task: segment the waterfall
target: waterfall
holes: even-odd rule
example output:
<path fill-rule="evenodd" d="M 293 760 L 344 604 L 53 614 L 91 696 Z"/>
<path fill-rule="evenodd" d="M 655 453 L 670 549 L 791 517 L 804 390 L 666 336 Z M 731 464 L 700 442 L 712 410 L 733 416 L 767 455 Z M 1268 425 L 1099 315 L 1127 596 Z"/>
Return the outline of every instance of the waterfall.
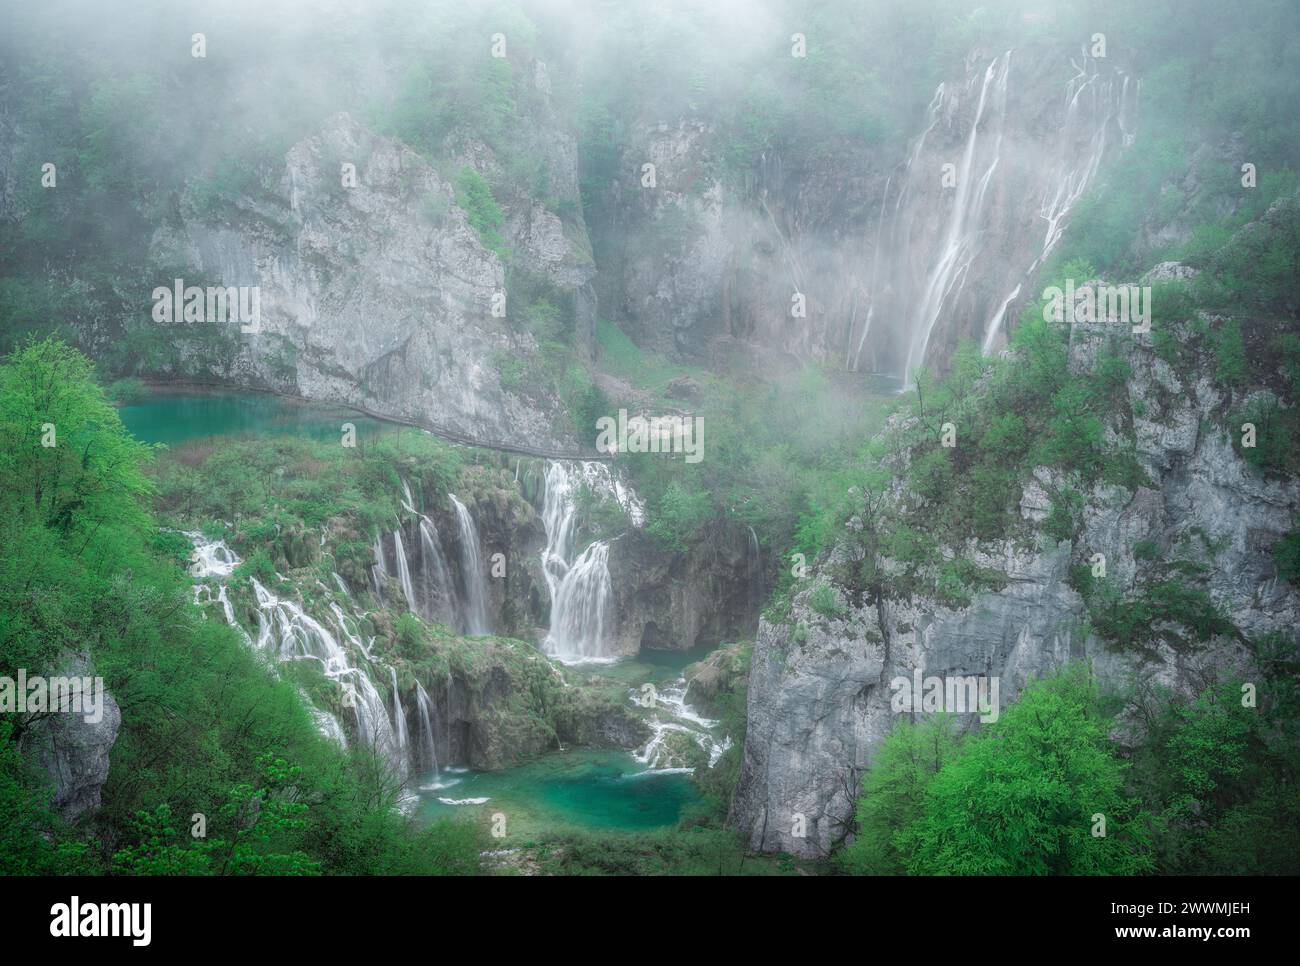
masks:
<path fill-rule="evenodd" d="M 376 535 L 373 551 L 375 562 L 371 570 L 376 596 L 382 597 L 383 584 L 388 575 L 381 535 Z"/>
<path fill-rule="evenodd" d="M 594 462 L 573 463 L 551 461 L 546 475 L 542 517 L 547 541 L 540 560 L 551 601 L 550 629 L 543 644 L 546 652 L 565 662 L 609 659 L 607 633 L 611 622 L 612 584 L 608 570 L 608 541 L 594 541 L 576 560 L 572 560 L 576 522 L 576 493 L 579 483 L 585 483 L 617 499 L 637 526 L 645 514 L 637 498 L 614 478 L 608 467 Z"/>
<path fill-rule="evenodd" d="M 591 544 L 568 569 L 559 585 L 552 603 L 551 629 L 546 639 L 546 650 L 561 660 L 575 661 L 606 658 L 606 620 L 612 594 L 612 585 L 608 569 L 608 542 L 596 541 Z"/>
<path fill-rule="evenodd" d="M 987 356 L 991 351 L 996 339 L 1002 328 L 1003 320 L 1009 306 L 1019 295 L 1022 286 L 1018 283 L 1014 290 L 1004 299 L 999 308 L 987 326 L 984 340 L 982 346 L 982 353 Z"/>
<path fill-rule="evenodd" d="M 875 308 L 875 295 L 877 284 L 878 270 L 881 260 L 878 256 L 881 250 L 881 234 L 885 220 L 885 210 L 893 177 L 892 173 L 887 179 L 877 220 L 871 272 L 867 295 L 868 299 L 867 313 L 862 332 L 850 364 L 846 361 L 847 368 L 854 372 L 858 371 L 861 353 L 870 330 Z M 851 346 L 852 325 L 849 332 Z"/>
<path fill-rule="evenodd" d="M 432 520 L 420 513 L 418 529 L 420 541 L 422 583 L 425 589 L 425 598 L 428 603 L 428 613 L 422 615 L 434 620 L 437 615 L 433 602 L 441 595 L 445 598 L 447 623 L 456 624 L 458 607 L 452 579 L 437 529 Z"/>
<path fill-rule="evenodd" d="M 972 258 L 979 226 L 978 219 L 989 181 L 999 161 L 996 149 L 992 163 L 974 191 L 971 191 L 972 171 L 980 126 L 984 116 L 989 89 L 993 85 L 998 103 L 1004 106 L 1011 51 L 991 61 L 985 72 L 975 113 L 957 174 L 956 196 L 952 205 L 939 257 L 931 268 L 912 325 L 912 339 L 904 372 L 904 388 L 912 388 L 917 373 L 923 365 L 934 325 L 955 286 L 963 283 Z"/>
<path fill-rule="evenodd" d="M 486 610 L 486 585 L 479 536 L 472 516 L 462 502 L 453 494 L 449 494 L 456 512 L 460 534 L 462 571 L 466 592 L 466 620 L 468 633 L 476 637 L 491 633 Z"/>
<path fill-rule="evenodd" d="M 872 237 L 863 240 L 872 262 L 866 273 L 866 300 L 854 293 L 844 348 L 845 367 L 854 372 L 868 363 L 900 377 L 904 388 L 911 387 L 933 351 L 966 336 L 977 340 L 986 354 L 994 352 L 1044 262 L 1052 255 L 1077 207 L 1111 153 L 1132 145 L 1141 83 L 1087 55 L 1071 58 L 1072 73 L 1061 87 L 1052 130 L 1042 139 L 1008 114 L 1012 51 L 984 61 L 969 60 L 967 82 L 940 84 L 935 91 L 920 132 L 899 166 L 886 178 Z M 956 182 L 941 190 L 936 176 L 941 161 L 955 164 Z M 1019 131 L 1016 150 L 1004 150 L 1004 143 Z M 1023 149 L 1026 133 L 1035 138 L 1034 151 Z"/>
<path fill-rule="evenodd" d="M 662 771 L 691 771 L 687 768 L 675 767 L 678 763 L 668 742 L 670 734 L 686 734 L 708 754 L 711 767 L 731 745 L 729 739 L 718 740 L 715 734 L 720 722 L 700 716 L 685 700 L 687 683 L 683 677 L 673 682 L 660 686 L 654 692 L 654 708 L 646 722 L 651 730 L 651 736 L 646 745 L 634 753 L 636 760 L 650 769 Z M 628 694 L 634 704 L 640 705 L 644 694 L 635 687 Z"/>
<path fill-rule="evenodd" d="M 291 601 L 280 599 L 255 578 L 249 577 L 258 610 L 258 631 L 256 641 L 237 622 L 225 582 L 219 584 L 215 599 L 208 590 L 208 601 L 219 604 L 225 621 L 242 635 L 249 645 L 277 662 L 306 660 L 318 663 L 325 677 L 346 689 L 343 704 L 354 712 L 360 742 L 380 754 L 399 775 L 405 776 L 407 763 L 379 693 L 365 671 L 352 665 L 347 653 L 331 632 Z M 222 541 L 210 541 L 195 531 L 188 534 L 195 547 L 191 573 L 198 579 L 227 577 L 241 561 Z M 327 711 L 314 706 L 304 693 L 303 700 L 321 733 L 345 748 L 347 743 L 339 721 Z M 358 637 L 348 630 L 338 604 L 331 604 L 344 635 L 366 657 L 369 653 Z"/>
<path fill-rule="evenodd" d="M 418 603 L 414 590 L 409 566 L 402 539 L 400 527 L 393 531 L 393 537 L 398 579 L 407 603 L 408 610 L 418 611 Z"/>
<path fill-rule="evenodd" d="M 229 577 L 241 560 L 222 540 L 210 541 L 197 531 L 182 531 L 189 538 L 194 546 L 193 559 L 190 568 L 191 575 L 198 578 L 217 577 Z"/>
<path fill-rule="evenodd" d="M 361 743 L 377 752 L 401 775 L 405 775 L 407 763 L 381 696 L 365 670 L 351 665 L 347 654 L 331 633 L 292 601 L 279 599 L 255 578 L 250 578 L 259 610 L 259 626 L 256 648 L 277 661 L 310 660 L 319 662 L 324 676 L 346 688 L 344 704 L 353 710 Z"/>
<path fill-rule="evenodd" d="M 416 687 L 417 709 L 421 728 L 420 765 L 423 770 L 433 770 L 436 779 L 438 769 L 438 764 L 436 746 L 432 724 L 432 701 L 423 686 L 417 680 Z"/>
<path fill-rule="evenodd" d="M 390 671 L 393 696 L 393 720 L 396 745 L 404 760 L 409 757 L 409 736 L 404 711 L 401 704 L 399 686 L 395 667 L 390 666 Z"/>

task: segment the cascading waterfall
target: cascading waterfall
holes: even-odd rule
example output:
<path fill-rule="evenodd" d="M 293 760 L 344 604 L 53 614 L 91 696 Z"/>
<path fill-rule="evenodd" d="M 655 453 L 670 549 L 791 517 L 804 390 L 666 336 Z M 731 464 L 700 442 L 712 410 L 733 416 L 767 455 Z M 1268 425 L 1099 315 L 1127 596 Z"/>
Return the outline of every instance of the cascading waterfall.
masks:
<path fill-rule="evenodd" d="M 973 192 L 971 186 L 976 145 L 991 85 L 999 105 L 1004 107 L 1012 51 L 992 60 L 985 72 L 977 106 L 957 175 L 956 196 L 953 202 L 939 257 L 932 267 L 911 327 L 912 337 L 904 373 L 904 387 L 912 388 L 916 374 L 923 365 L 933 329 L 953 288 L 963 282 L 971 262 L 979 227 L 979 215 L 990 179 L 1000 159 L 995 151 L 992 162 Z"/>
<path fill-rule="evenodd" d="M 280 599 L 254 578 L 250 578 L 259 610 L 258 649 L 278 661 L 311 660 L 319 662 L 324 676 L 346 689 L 345 705 L 350 704 L 355 716 L 360 742 L 380 754 L 398 774 L 405 776 L 408 765 L 405 752 L 379 692 L 364 669 L 351 665 L 346 651 L 329 631 L 292 601 Z"/>
<path fill-rule="evenodd" d="M 393 700 L 393 719 L 396 744 L 399 752 L 405 761 L 409 756 L 409 736 L 404 712 L 400 700 L 400 691 L 395 667 L 390 666 L 390 670 Z"/>
<path fill-rule="evenodd" d="M 846 368 L 854 372 L 865 366 L 899 377 L 904 388 L 912 386 L 942 334 L 945 345 L 964 335 L 978 339 L 986 355 L 995 352 L 1044 261 L 1054 252 L 1071 216 L 1110 154 L 1133 143 L 1140 85 L 1123 72 L 1084 54 L 1072 60 L 1073 74 L 1060 90 L 1059 127 L 1040 151 L 1004 150 L 1004 133 L 1012 139 L 1015 115 L 1008 116 L 1008 92 L 1013 82 L 1011 50 L 989 60 L 969 60 L 967 82 L 939 84 L 927 109 L 925 123 L 901 165 L 887 176 L 871 238 L 863 239 L 871 255 L 864 298 L 854 295 L 845 343 Z M 956 181 L 940 195 L 936 175 L 939 163 L 949 161 L 937 139 L 952 147 Z M 1026 76 L 1036 76 L 1037 67 L 1030 65 Z"/>
<path fill-rule="evenodd" d="M 638 500 L 618 481 L 604 464 L 593 462 L 574 463 L 551 461 L 546 475 L 542 519 L 548 542 L 542 552 L 542 567 L 551 600 L 551 626 L 544 643 L 544 650 L 561 661 L 574 662 L 608 659 L 607 647 L 612 605 L 612 584 L 608 570 L 608 541 L 594 541 L 573 561 L 576 518 L 576 498 L 578 485 L 585 483 L 613 496 L 627 511 L 634 524 L 639 525 L 645 514 Z"/>
<path fill-rule="evenodd" d="M 432 602 L 440 591 L 445 596 L 448 612 L 447 616 L 454 624 L 457 620 L 457 600 L 453 590 L 453 582 L 437 529 L 432 520 L 423 514 L 419 514 L 418 530 L 420 537 L 423 582 L 427 601 Z M 430 613 L 434 609 L 430 606 Z"/>
<path fill-rule="evenodd" d="M 651 730 L 651 737 L 643 747 L 634 753 L 634 757 L 647 768 L 659 771 L 674 771 L 689 772 L 693 769 L 680 766 L 669 743 L 673 734 L 685 735 L 708 754 L 711 767 L 731 745 L 729 738 L 718 740 L 715 734 L 720 722 L 700 716 L 685 700 L 687 685 L 684 677 L 655 689 L 653 710 L 646 722 Z M 639 704 L 644 700 L 641 690 L 635 688 L 628 694 L 632 701 Z"/>
<path fill-rule="evenodd" d="M 607 541 L 594 541 L 570 566 L 559 584 L 552 603 L 551 628 L 546 640 L 547 652 L 562 660 L 578 661 L 605 658 L 607 616 L 612 595 L 612 585 L 607 565 L 609 547 Z"/>
<path fill-rule="evenodd" d="M 433 708 L 432 701 L 421 683 L 417 681 L 416 686 L 417 710 L 421 729 L 420 758 L 420 765 L 423 770 L 432 770 L 436 779 L 438 771 L 438 765 L 436 745 L 432 724 L 433 714 Z"/>
<path fill-rule="evenodd" d="M 1039 215 L 1047 224 L 1042 247 L 1011 293 L 1005 298 L 985 328 L 982 350 L 986 356 L 991 353 L 1004 326 L 1008 308 L 1019 296 L 1025 281 L 1048 257 L 1064 233 L 1068 216 L 1094 180 L 1110 145 L 1109 133 L 1112 120 L 1120 130 L 1120 148 L 1131 145 L 1137 134 L 1128 126 L 1130 77 L 1119 69 L 1112 75 L 1102 75 L 1084 49 L 1083 66 L 1071 60 L 1076 72 L 1067 84 L 1065 118 L 1061 129 L 1055 166 L 1041 201 Z M 1077 131 L 1089 128 L 1080 121 L 1082 95 L 1090 91 L 1091 130 L 1083 151 L 1077 145 Z"/>
<path fill-rule="evenodd" d="M 449 494 L 456 512 L 460 535 L 462 572 L 466 591 L 466 624 L 468 633 L 477 637 L 491 633 L 487 616 L 486 599 L 486 587 L 480 543 L 477 529 L 472 516 L 463 503 L 453 494 Z"/>
<path fill-rule="evenodd" d="M 229 577 L 241 561 L 235 553 L 222 540 L 210 541 L 197 531 L 185 531 L 184 533 L 194 545 L 194 558 L 190 568 L 191 575 L 198 578 L 219 577 Z"/>
<path fill-rule="evenodd" d="M 400 527 L 392 533 L 396 561 L 398 581 L 401 587 L 409 610 L 418 612 L 418 603 L 415 593 Z"/>
<path fill-rule="evenodd" d="M 220 605 L 225 621 L 240 632 L 249 644 L 277 662 L 304 660 L 318 662 L 326 678 L 347 689 L 343 704 L 353 709 L 360 743 L 378 752 L 400 776 L 406 776 L 408 764 L 403 743 L 399 741 L 380 694 L 364 669 L 354 666 L 334 635 L 294 602 L 280 599 L 256 579 L 250 578 L 258 610 L 258 633 L 255 641 L 236 620 L 225 582 L 219 583 L 215 598 L 207 588 L 207 601 Z M 228 577 L 241 561 L 222 541 L 211 541 L 195 531 L 187 533 L 195 547 L 191 572 L 199 580 Z M 320 732 L 346 748 L 347 741 L 337 718 L 313 705 L 304 693 L 304 700 Z M 368 650 L 348 628 L 336 603 L 332 607 L 345 636 L 368 659 Z"/>

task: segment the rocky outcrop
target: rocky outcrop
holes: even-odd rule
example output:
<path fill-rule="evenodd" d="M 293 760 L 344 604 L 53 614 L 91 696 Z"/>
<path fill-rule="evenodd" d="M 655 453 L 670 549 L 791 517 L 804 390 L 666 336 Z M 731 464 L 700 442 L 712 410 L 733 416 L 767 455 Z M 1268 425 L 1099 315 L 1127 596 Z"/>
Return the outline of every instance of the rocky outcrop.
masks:
<path fill-rule="evenodd" d="M 745 643 L 720 647 L 703 660 L 686 668 L 683 675 L 686 682 L 685 703 L 706 714 L 715 715 L 720 712 L 720 700 L 725 696 L 742 694 L 747 684 L 752 649 L 752 645 Z"/>
<path fill-rule="evenodd" d="M 576 452 L 570 432 L 556 415 L 562 408 L 544 387 L 530 386 L 527 399 L 501 380 L 502 363 L 526 367 L 540 357 L 537 339 L 520 320 L 524 305 L 513 305 L 501 254 L 487 246 L 458 203 L 455 186 L 421 155 L 398 141 L 374 133 L 348 114 L 331 116 L 320 132 L 293 145 L 276 175 L 236 201 L 235 209 L 202 213 L 183 203 L 179 220 L 155 231 L 150 250 L 158 286 L 172 286 L 174 274 L 185 272 L 187 285 L 256 286 L 260 293 L 260 324 L 220 323 L 214 329 L 226 350 L 186 364 L 222 381 L 345 403 L 489 443 Z M 566 221 L 525 193 L 504 204 L 504 239 L 519 267 L 566 296 L 579 316 L 575 337 L 588 354 L 595 303 L 589 282 L 594 270 L 578 205 Z M 462 163 L 491 170 L 492 156 L 484 149 L 465 153 Z M 345 185 L 344 164 L 355 165 L 355 186 Z"/>
<path fill-rule="evenodd" d="M 614 631 L 610 654 L 634 655 L 643 650 L 688 650 L 702 644 L 747 639 L 754 633 L 764 587 L 763 564 L 757 541 L 746 527 L 713 525 L 680 554 L 666 551 L 656 538 L 642 530 L 632 530 L 610 543 L 609 568 L 613 589 Z"/>
<path fill-rule="evenodd" d="M 73 711 L 50 713 L 31 721 L 22 733 L 21 751 L 49 775 L 54 788 L 50 806 L 68 822 L 74 821 L 86 812 L 99 806 L 102 787 L 107 780 L 110 766 L 110 754 L 121 725 L 121 712 L 115 699 L 105 690 L 102 707 L 95 720 L 88 720 L 88 715 Z M 93 677 L 88 660 L 80 654 L 63 673 L 68 676 Z"/>
<path fill-rule="evenodd" d="M 815 588 L 829 581 L 817 576 L 796 597 L 787 621 L 760 624 L 749 685 L 748 726 L 743 768 L 729 817 L 755 849 L 824 857 L 847 833 L 861 776 L 879 742 L 899 720 L 890 703 L 890 681 L 899 676 L 973 676 L 1000 681 L 1000 706 L 1012 701 L 1026 680 L 1079 658 L 1090 660 L 1103 685 L 1135 680 L 1154 682 L 1183 693 L 1200 689 L 1212 675 L 1247 671 L 1250 655 L 1238 636 L 1224 635 L 1191 649 L 1163 642 L 1152 651 L 1118 652 L 1090 632 L 1084 600 L 1070 584 L 1071 563 L 1103 553 L 1108 572 L 1122 586 L 1130 586 L 1138 569 L 1138 545 L 1206 568 L 1200 584 L 1241 635 L 1253 639 L 1300 626 L 1300 593 L 1279 579 L 1270 548 L 1290 527 L 1300 503 L 1300 482 L 1261 478 L 1238 457 L 1216 419 L 1224 402 L 1208 379 L 1198 373 L 1179 373 L 1158 358 L 1147 335 L 1126 343 L 1133 374 L 1128 386 L 1137 451 L 1151 483 L 1135 490 L 1100 485 L 1088 494 L 1078 539 L 1060 544 L 1040 534 L 1030 546 L 1009 541 L 974 551 L 979 563 L 1001 569 L 1007 579 L 1003 590 L 978 594 L 966 608 L 951 609 L 925 598 L 854 609 L 831 583 L 841 606 L 832 618 L 810 605 Z M 1026 521 L 1043 519 L 1050 510 L 1051 473 L 1042 467 L 1025 487 L 1020 510 Z M 1075 326 L 1071 340 L 1072 364 L 1085 367 L 1109 334 L 1103 325 Z"/>
<path fill-rule="evenodd" d="M 506 768 L 567 745 L 634 748 L 649 738 L 649 730 L 618 692 L 567 679 L 564 673 L 528 643 L 513 640 L 476 638 L 471 640 L 451 639 L 438 645 L 438 659 L 447 661 L 445 676 L 424 681 L 435 710 L 433 728 L 439 763 L 488 770 Z M 408 714 L 410 727 L 418 728 L 420 723 Z"/>

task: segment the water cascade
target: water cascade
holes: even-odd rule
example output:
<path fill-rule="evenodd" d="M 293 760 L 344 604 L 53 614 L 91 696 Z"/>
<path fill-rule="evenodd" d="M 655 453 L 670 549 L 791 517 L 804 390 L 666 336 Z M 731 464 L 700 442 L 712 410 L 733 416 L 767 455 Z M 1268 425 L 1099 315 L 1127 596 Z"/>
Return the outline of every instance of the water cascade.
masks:
<path fill-rule="evenodd" d="M 576 500 L 579 489 L 583 484 L 613 497 L 624 507 L 635 526 L 644 519 L 644 510 L 639 501 L 613 475 L 606 465 L 596 462 L 571 462 L 551 461 L 547 470 L 542 518 L 548 542 L 542 552 L 542 567 L 551 600 L 551 626 L 544 643 L 544 651 L 563 661 L 574 662 L 610 659 L 608 633 L 611 628 L 612 586 L 608 569 L 609 541 L 601 540 L 592 543 L 575 559 Z"/>
<path fill-rule="evenodd" d="M 904 387 L 912 387 L 916 375 L 923 366 L 933 328 L 954 288 L 963 284 L 972 262 L 979 229 L 979 217 L 989 182 L 1000 160 L 996 146 L 989 167 L 972 191 L 973 166 L 977 141 L 991 86 L 997 107 L 999 146 L 1001 139 L 1001 118 L 1004 111 L 1011 52 L 1007 52 L 991 62 L 985 72 L 975 114 L 957 173 L 956 196 L 952 204 L 939 256 L 932 266 L 911 326 L 912 337 L 904 373 Z"/>
<path fill-rule="evenodd" d="M 398 580 L 401 587 L 409 610 L 418 613 L 419 608 L 411 576 L 410 569 L 402 537 L 402 533 L 400 527 L 392 533 L 395 554 Z"/>
<path fill-rule="evenodd" d="M 404 712 L 400 700 L 400 691 L 395 667 L 390 666 L 393 701 L 393 722 L 397 747 L 404 760 L 409 756 L 409 736 Z"/>
<path fill-rule="evenodd" d="M 486 586 L 481 548 L 477 528 L 468 509 L 454 494 L 449 494 L 456 512 L 460 535 L 462 572 L 466 593 L 466 628 L 469 635 L 480 636 L 491 633 L 486 611 Z"/>
<path fill-rule="evenodd" d="M 421 568 L 427 611 L 423 616 L 436 618 L 437 608 L 434 604 L 440 594 L 445 602 L 445 616 L 448 622 L 454 624 L 458 623 L 458 608 L 451 575 L 436 526 L 427 516 L 420 513 L 418 531 L 420 536 Z"/>
<path fill-rule="evenodd" d="M 196 587 L 196 602 L 202 602 L 200 587 L 207 588 L 207 602 L 219 604 L 225 621 L 240 632 L 250 645 L 277 662 L 305 660 L 318 663 L 324 676 L 346 690 L 344 706 L 353 710 L 360 744 L 375 749 L 399 775 L 405 776 L 408 765 L 403 741 L 399 741 L 383 700 L 365 669 L 352 664 L 347 651 L 332 633 L 292 601 L 280 599 L 255 578 L 250 578 L 258 611 L 258 631 L 255 641 L 238 623 L 224 582 L 219 583 L 215 598 L 207 584 Z M 195 547 L 191 572 L 199 580 L 228 577 L 241 560 L 221 541 L 210 541 L 198 532 L 187 533 Z M 346 747 L 346 740 L 339 722 L 325 710 L 316 707 L 303 697 L 321 733 Z M 346 638 L 368 659 L 368 651 L 359 638 L 348 629 L 337 603 L 332 607 Z M 405 725 L 403 720 L 397 727 L 404 733 Z"/>
<path fill-rule="evenodd" d="M 293 601 L 280 599 L 254 578 L 250 578 L 259 610 L 259 626 L 256 644 L 258 650 L 278 661 L 311 660 L 319 663 L 324 676 L 345 689 L 345 705 L 352 704 L 361 745 L 375 749 L 400 775 L 405 775 L 407 766 L 404 750 L 379 692 L 364 669 L 352 665 L 346 652 L 331 632 L 304 611 Z"/>
<path fill-rule="evenodd" d="M 855 289 L 844 348 L 846 368 L 882 370 L 908 388 L 938 349 L 950 348 L 961 336 L 977 339 L 987 355 L 997 350 L 1018 307 L 1033 291 L 1035 275 L 1055 249 L 1073 213 L 1110 155 L 1133 143 L 1140 84 L 1121 71 L 1084 54 L 1071 61 L 1074 73 L 1063 85 L 1053 127 L 1044 143 L 1009 110 L 1009 91 L 1020 83 L 1019 97 L 1032 98 L 1043 67 L 1031 57 L 1015 69 L 1011 50 L 990 59 L 969 61 L 966 82 L 939 84 L 928 107 L 924 125 L 901 165 L 886 178 L 878 214 L 865 241 L 871 260 L 862 294 Z M 951 161 L 953 181 L 941 181 L 936 172 Z"/>
<path fill-rule="evenodd" d="M 700 716 L 685 700 L 687 684 L 683 677 L 654 691 L 654 709 L 647 721 L 652 733 L 646 745 L 636 752 L 634 757 L 649 769 L 659 770 L 692 771 L 690 767 L 684 767 L 672 739 L 674 735 L 684 735 L 707 753 L 711 767 L 730 746 L 729 739 L 718 740 L 715 734 L 720 722 Z M 630 695 L 633 701 L 638 703 L 643 700 L 642 691 L 634 688 Z"/>
<path fill-rule="evenodd" d="M 420 726 L 420 766 L 424 771 L 432 770 L 436 778 L 438 768 L 437 751 L 432 724 L 434 709 L 430 698 L 423 686 L 417 680 L 416 687 L 417 709 Z"/>

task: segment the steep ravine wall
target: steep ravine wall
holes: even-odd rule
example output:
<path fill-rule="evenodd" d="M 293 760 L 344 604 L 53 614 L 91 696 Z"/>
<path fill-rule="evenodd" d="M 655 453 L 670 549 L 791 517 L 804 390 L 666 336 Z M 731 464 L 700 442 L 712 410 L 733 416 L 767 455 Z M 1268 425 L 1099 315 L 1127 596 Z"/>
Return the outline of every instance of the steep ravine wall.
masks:
<path fill-rule="evenodd" d="M 467 135 L 449 136 L 441 168 L 399 141 L 377 134 L 346 112 L 328 118 L 319 132 L 290 147 L 281 166 L 235 202 L 215 211 L 201 210 L 182 197 L 169 224 L 155 231 L 149 248 L 153 282 L 165 286 L 186 275 L 186 284 L 259 287 L 260 330 L 244 331 L 233 321 L 222 334 L 230 343 L 224 354 L 188 361 L 189 376 L 196 365 L 216 381 L 343 403 L 443 430 L 459 438 L 575 455 L 582 452 L 559 402 L 545 386 L 529 386 L 526 395 L 502 377 L 503 360 L 525 369 L 541 357 L 537 338 L 522 318 L 526 305 L 514 282 L 526 276 L 558 293 L 571 315 L 573 347 L 578 357 L 591 357 L 595 310 L 592 259 L 577 195 L 575 138 L 565 121 L 549 110 L 526 119 L 519 137 L 529 140 L 549 173 L 544 199 L 522 184 L 502 193 L 502 251 L 488 248 L 457 201 L 456 173 L 468 167 L 491 180 L 505 177 L 491 149 Z M 549 88 L 544 66 L 538 62 L 532 76 L 543 104 Z M 342 164 L 356 165 L 356 185 L 343 186 Z"/>
<path fill-rule="evenodd" d="M 972 51 L 962 72 L 943 81 L 906 144 L 787 145 L 762 154 L 745 170 L 728 162 L 727 133 L 711 122 L 690 118 L 639 123 L 622 158 L 621 177 L 592 202 L 591 232 L 601 273 L 597 281 L 602 314 L 618 321 L 641 345 L 721 365 L 788 366 L 802 360 L 900 379 L 926 364 L 942 364 L 962 337 L 1001 347 L 1000 328 L 1028 298 L 1034 274 L 1067 227 L 1074 204 L 1136 134 L 1139 83 L 1119 66 L 1076 50 L 1034 48 Z M 639 178 L 644 163 L 655 164 L 656 185 L 643 188 Z M 806 299 L 806 319 L 792 315 L 794 293 Z"/>
<path fill-rule="evenodd" d="M 1204 686 L 1207 675 L 1249 671 L 1251 655 L 1240 639 L 1223 635 L 1200 647 L 1179 650 L 1163 643 L 1154 654 L 1120 653 L 1088 631 L 1084 601 L 1068 582 L 1072 559 L 1104 553 L 1109 574 L 1128 587 L 1138 569 L 1133 550 L 1140 540 L 1171 548 L 1207 568 L 1202 587 L 1246 639 L 1300 627 L 1300 594 L 1278 576 L 1271 546 L 1290 529 L 1300 503 L 1300 481 L 1263 479 L 1236 455 L 1220 421 L 1223 399 L 1204 373 L 1178 374 L 1155 354 L 1149 333 L 1127 344 L 1132 376 L 1128 383 L 1137 453 L 1152 482 L 1136 491 L 1101 485 L 1087 495 L 1082 532 L 1076 541 L 1059 544 L 1041 534 L 1032 549 L 1007 541 L 985 548 L 977 560 L 1006 574 L 1003 590 L 979 594 L 967 608 L 953 610 L 927 599 L 886 602 L 883 615 L 870 605 L 829 620 L 810 608 L 809 596 L 827 577 L 816 574 L 799 593 L 787 621 L 761 623 L 753 655 L 743 767 L 729 817 L 754 849 L 824 857 L 848 832 L 860 780 L 879 743 L 900 719 L 891 709 L 889 681 L 921 669 L 925 675 L 999 677 L 1003 708 L 1029 679 L 1081 658 L 1090 660 L 1103 687 L 1146 679 L 1186 694 Z M 1041 467 L 1023 489 L 1019 511 L 1026 521 L 1041 521 L 1050 510 L 1051 471 Z M 1073 366 L 1088 367 L 1108 327 L 1075 325 L 1071 338 Z M 806 819 L 807 836 L 794 835 L 797 814 Z M 888 644 L 863 629 L 885 626 Z"/>

